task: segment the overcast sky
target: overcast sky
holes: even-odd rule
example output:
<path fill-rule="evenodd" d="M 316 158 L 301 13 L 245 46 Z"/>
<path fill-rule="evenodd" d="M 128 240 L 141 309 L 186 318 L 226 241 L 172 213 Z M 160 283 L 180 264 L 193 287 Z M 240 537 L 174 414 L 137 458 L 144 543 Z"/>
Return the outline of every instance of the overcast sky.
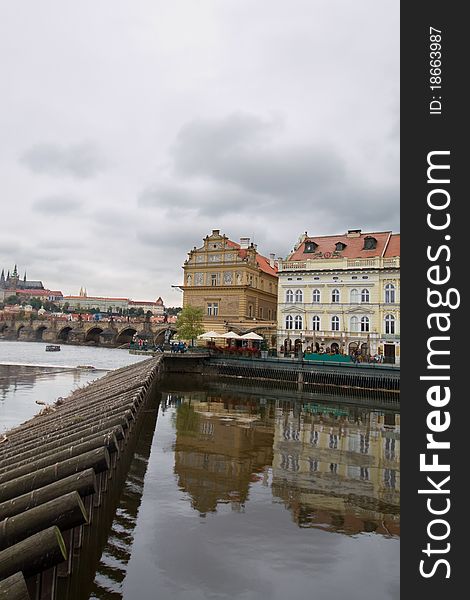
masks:
<path fill-rule="evenodd" d="M 47 287 L 74 295 L 84 285 L 90 295 L 124 296 L 143 301 L 162 296 L 167 305 L 180 305 L 181 293 L 170 286 L 182 282 L 182 265 L 188 251 L 215 227 L 237 242 L 240 236 L 251 236 L 263 254 L 285 256 L 303 231 L 318 235 L 344 232 L 349 228 L 399 231 L 399 2 L 392 0 L 33 0 L 0 3 L 0 224 L 0 268 L 11 269 L 15 262 L 32 279 L 41 279 Z"/>

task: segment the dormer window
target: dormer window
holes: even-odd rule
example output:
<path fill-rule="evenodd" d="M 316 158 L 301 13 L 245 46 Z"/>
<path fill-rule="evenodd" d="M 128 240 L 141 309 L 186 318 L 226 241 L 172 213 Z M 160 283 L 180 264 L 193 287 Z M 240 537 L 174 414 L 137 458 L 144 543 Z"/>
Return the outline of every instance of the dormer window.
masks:
<path fill-rule="evenodd" d="M 345 249 L 347 245 L 345 243 L 341 242 L 337 242 L 335 245 L 335 250 L 338 251 L 343 251 Z"/>
<path fill-rule="evenodd" d="M 307 241 L 309 242 L 305 242 L 305 246 L 304 253 L 311 253 L 315 252 L 318 246 L 319 245 L 312 241 Z"/>
<path fill-rule="evenodd" d="M 376 249 L 377 245 L 377 241 L 374 237 L 370 236 L 368 236 L 364 238 L 364 245 L 363 249 L 366 250 L 371 250 Z"/>

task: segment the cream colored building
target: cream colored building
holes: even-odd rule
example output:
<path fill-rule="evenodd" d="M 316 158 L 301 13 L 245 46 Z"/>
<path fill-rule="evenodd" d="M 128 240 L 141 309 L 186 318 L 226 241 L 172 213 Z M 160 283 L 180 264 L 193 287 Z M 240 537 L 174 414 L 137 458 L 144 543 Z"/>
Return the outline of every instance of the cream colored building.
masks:
<path fill-rule="evenodd" d="M 89 296 L 85 288 L 82 287 L 78 296 L 64 296 L 56 303 L 60 306 L 68 305 L 69 309 L 80 311 L 92 310 L 95 309 L 101 312 L 106 312 L 111 311 L 114 313 L 120 311 L 125 313 L 131 309 L 137 309 L 142 308 L 146 314 L 149 310 L 153 316 L 163 316 L 165 309 L 163 301 L 160 296 L 156 301 L 136 301 L 126 298 Z"/>
<path fill-rule="evenodd" d="M 384 413 L 373 411 L 358 412 L 356 419 L 351 411 L 312 404 L 305 407 L 302 416 L 277 409 L 276 414 L 273 447 L 273 475 L 272 486 L 273 496 L 281 497 L 293 512 L 295 520 L 304 526 L 319 526 L 324 529 L 334 529 L 335 522 L 344 531 L 354 534 L 364 531 L 364 522 L 374 523 L 377 533 L 399 535 L 400 479 L 400 415 L 396 413 Z M 339 523 L 335 516 L 341 518 Z"/>
<path fill-rule="evenodd" d="M 277 292 L 277 267 L 272 253 L 269 259 L 261 255 L 249 238 L 241 238 L 240 243 L 234 242 L 217 230 L 213 230 L 211 234 L 204 238 L 203 245 L 190 251 L 184 265 L 184 283 L 180 288 L 183 292 L 183 307 L 188 306 L 201 307 L 204 312 L 204 326 L 207 331 L 212 330 L 222 333 L 234 328 L 235 332 L 254 331 L 275 336 L 276 326 Z"/>
<path fill-rule="evenodd" d="M 382 354 L 386 363 L 400 363 L 400 236 L 391 232 L 378 232 L 364 233 L 359 230 L 350 230 L 345 234 L 330 236 L 311 236 L 303 234 L 289 256 L 284 260 L 278 260 L 278 348 L 289 354 L 300 349 L 310 351 L 337 351 L 343 354 L 350 354 L 358 349 L 364 356 Z"/>

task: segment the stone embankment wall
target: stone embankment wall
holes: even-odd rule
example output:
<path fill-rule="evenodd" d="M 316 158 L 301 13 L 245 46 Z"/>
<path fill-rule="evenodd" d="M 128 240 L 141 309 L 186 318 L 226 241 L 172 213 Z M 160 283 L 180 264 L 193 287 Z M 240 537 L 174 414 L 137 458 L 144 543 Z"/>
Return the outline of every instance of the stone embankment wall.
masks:
<path fill-rule="evenodd" d="M 7 433 L 0 441 L 0 598 L 50 600 L 56 597 L 57 577 L 70 577 L 73 566 L 73 556 L 79 552 L 86 529 L 92 527 L 95 519 L 99 522 L 99 513 L 104 495 L 115 485 L 113 475 L 120 459 L 133 452 L 133 444 L 138 435 L 146 405 L 160 376 L 161 357 L 148 360 L 112 372 L 86 387 L 75 392 L 60 404 L 48 407 L 39 415 Z"/>

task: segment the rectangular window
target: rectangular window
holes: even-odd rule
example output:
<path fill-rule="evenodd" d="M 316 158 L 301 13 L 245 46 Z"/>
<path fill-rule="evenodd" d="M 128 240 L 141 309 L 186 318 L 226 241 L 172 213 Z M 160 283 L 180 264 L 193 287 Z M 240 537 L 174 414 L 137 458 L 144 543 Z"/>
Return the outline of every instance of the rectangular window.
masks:
<path fill-rule="evenodd" d="M 259 307 L 259 317 L 262 318 L 263 318 L 263 308 L 261 307 Z"/>
<path fill-rule="evenodd" d="M 210 316 L 218 316 L 219 313 L 218 312 L 219 308 L 218 303 L 214 303 L 216 302 L 212 303 L 208 303 L 207 306 L 207 315 Z"/>
<path fill-rule="evenodd" d="M 211 286 L 216 286 L 220 284 L 220 273 L 211 273 Z"/>

